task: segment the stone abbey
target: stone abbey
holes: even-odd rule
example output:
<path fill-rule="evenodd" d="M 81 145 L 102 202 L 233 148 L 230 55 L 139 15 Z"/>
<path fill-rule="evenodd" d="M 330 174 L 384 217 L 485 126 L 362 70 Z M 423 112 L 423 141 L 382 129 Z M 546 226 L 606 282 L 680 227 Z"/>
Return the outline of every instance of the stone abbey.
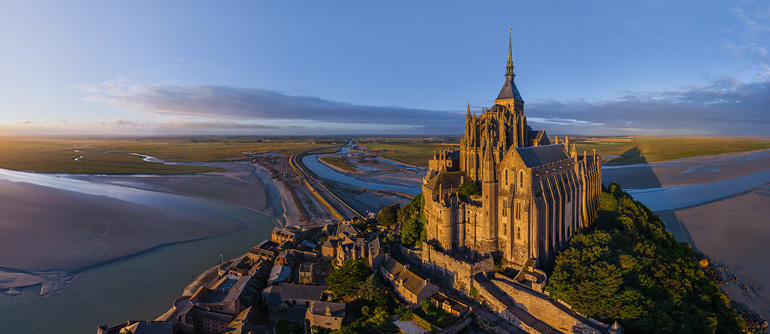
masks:
<path fill-rule="evenodd" d="M 561 143 L 556 136 L 552 142 L 544 131 L 537 131 L 528 126 L 524 110 L 524 102 L 514 82 L 514 69 L 509 39 L 509 52 L 504 84 L 492 107 L 475 116 L 468 106 L 464 135 L 461 140 L 460 150 L 438 152 L 429 162 L 429 170 L 423 181 L 423 190 L 427 235 L 424 251 L 458 259 L 488 258 L 487 254 L 493 254 L 506 260 L 515 267 L 531 266 L 538 267 L 551 260 L 575 232 L 593 222 L 597 216 L 598 200 L 601 190 L 601 162 L 597 154 L 578 154 L 574 144 L 570 145 L 568 136 Z M 481 191 L 481 195 L 462 196 L 459 186 L 472 181 Z M 423 258 L 424 262 L 438 263 L 428 258 Z M 452 268 L 441 268 L 446 272 L 451 272 Z"/>

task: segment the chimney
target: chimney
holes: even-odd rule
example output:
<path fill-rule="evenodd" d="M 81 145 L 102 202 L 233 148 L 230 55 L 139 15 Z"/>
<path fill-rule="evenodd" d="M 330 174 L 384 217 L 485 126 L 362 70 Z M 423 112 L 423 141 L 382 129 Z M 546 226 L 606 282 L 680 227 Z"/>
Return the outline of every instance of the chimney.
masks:
<path fill-rule="evenodd" d="M 558 136 L 554 136 L 554 142 L 555 140 L 554 144 L 558 145 L 559 143 L 559 138 Z"/>
<path fill-rule="evenodd" d="M 565 148 L 565 149 L 569 149 L 569 136 L 565 136 L 564 144 Z"/>
<path fill-rule="evenodd" d="M 325 310 L 325 315 L 327 316 L 331 316 L 331 308 L 329 304 L 327 304 Z"/>

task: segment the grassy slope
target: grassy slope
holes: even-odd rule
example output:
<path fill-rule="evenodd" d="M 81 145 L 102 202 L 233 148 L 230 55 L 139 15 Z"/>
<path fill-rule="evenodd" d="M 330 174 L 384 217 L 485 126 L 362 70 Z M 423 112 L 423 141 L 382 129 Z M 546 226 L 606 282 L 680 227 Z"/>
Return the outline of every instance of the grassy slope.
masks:
<path fill-rule="evenodd" d="M 140 157 L 126 154 L 131 153 L 145 154 L 169 161 L 207 161 L 242 160 L 248 157 L 241 152 L 270 150 L 292 153 L 318 145 L 307 142 L 274 140 L 259 142 L 248 140 L 226 139 L 209 139 L 201 140 L 173 138 L 111 139 L 43 138 L 15 137 L 1 137 L 0 142 L 0 167 L 17 170 L 31 170 L 39 172 L 126 174 L 140 173 L 169 174 L 215 171 L 222 170 L 217 168 L 171 165 L 144 162 Z M 79 161 L 73 160 L 81 155 L 84 157 Z"/>
<path fill-rule="evenodd" d="M 399 143 L 397 144 L 366 144 L 365 146 L 374 151 L 379 151 L 383 156 L 418 166 L 428 166 L 428 160 L 433 157 L 434 151 L 445 150 L 454 150 L 459 149 L 459 144 L 437 143 Z"/>
<path fill-rule="evenodd" d="M 605 159 L 605 165 L 622 165 L 669 160 L 704 155 L 708 155 L 766 149 L 770 148 L 770 139 L 736 138 L 701 137 L 636 137 L 635 142 L 616 142 L 609 138 L 603 143 L 596 143 L 588 144 L 577 142 L 577 152 L 587 151 L 589 153 L 594 149 L 601 155 L 619 156 L 622 158 L 613 158 Z"/>

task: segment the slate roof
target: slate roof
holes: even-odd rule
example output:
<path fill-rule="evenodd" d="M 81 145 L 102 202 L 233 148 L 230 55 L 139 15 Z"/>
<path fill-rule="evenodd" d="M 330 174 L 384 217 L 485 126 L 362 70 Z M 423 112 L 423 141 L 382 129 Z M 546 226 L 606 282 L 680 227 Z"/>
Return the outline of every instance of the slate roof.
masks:
<path fill-rule="evenodd" d="M 311 301 L 309 310 L 311 314 L 322 315 L 326 316 L 326 307 L 329 306 L 331 312 L 331 316 L 336 317 L 345 318 L 345 304 L 343 303 L 324 302 L 324 301 L 315 300 Z"/>
<path fill-rule="evenodd" d="M 317 286 L 294 284 L 285 284 L 274 285 L 264 289 L 262 293 L 263 295 L 267 295 L 267 302 L 268 306 L 274 306 L 279 304 L 283 300 L 320 300 L 323 292 L 327 290 L 329 286 Z"/>
<path fill-rule="evenodd" d="M 428 181 L 427 186 L 429 189 L 436 190 L 438 189 L 438 185 L 441 184 L 444 189 L 450 188 L 457 188 L 461 185 L 461 181 L 464 177 L 466 181 L 471 179 L 464 176 L 466 176 L 464 171 L 454 171 L 452 172 L 444 172 L 440 173 Z"/>
<path fill-rule="evenodd" d="M 540 146 L 516 148 L 517 151 L 527 167 L 531 168 L 562 160 L 569 159 L 569 157 L 563 145 L 548 145 L 544 146 Z"/>
<path fill-rule="evenodd" d="M 381 265 L 383 269 L 395 277 L 397 277 L 404 269 L 403 265 L 390 256 L 386 261 L 384 261 L 382 265 Z"/>
<path fill-rule="evenodd" d="M 514 99 L 524 102 L 514 82 L 513 77 L 507 77 L 505 82 L 497 98 L 498 99 Z"/>
<path fill-rule="evenodd" d="M 399 284 L 409 291 L 417 295 L 426 285 L 426 279 L 414 272 L 408 269 L 403 265 L 391 257 L 381 265 L 383 269 L 390 273 Z"/>

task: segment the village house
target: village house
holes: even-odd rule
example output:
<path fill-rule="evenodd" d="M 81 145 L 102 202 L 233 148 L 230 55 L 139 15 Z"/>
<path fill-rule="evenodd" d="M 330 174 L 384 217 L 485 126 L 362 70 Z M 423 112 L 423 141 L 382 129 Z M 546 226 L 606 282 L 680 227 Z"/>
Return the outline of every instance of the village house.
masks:
<path fill-rule="evenodd" d="M 392 257 L 388 257 L 383 263 L 380 269 L 382 276 L 388 280 L 393 284 L 395 293 L 412 307 L 416 307 L 419 302 L 426 299 L 439 292 L 439 288 L 434 284 L 430 283 L 430 279 L 422 277 L 410 269 L 408 264 L 404 265 Z"/>
<path fill-rule="evenodd" d="M 308 329 L 313 326 L 317 326 L 331 331 L 339 329 L 344 324 L 346 312 L 345 313 L 346 304 L 342 303 L 336 303 L 313 300 L 307 310 L 305 324 L 306 328 Z"/>
<path fill-rule="evenodd" d="M 292 306 L 309 306 L 311 301 L 316 300 L 323 300 L 324 293 L 328 288 L 328 286 L 320 286 L 293 284 L 284 283 L 279 285 L 272 285 L 262 290 L 262 300 L 264 304 L 268 306 L 269 310 L 273 312 L 280 311 L 284 311 L 288 309 Z"/>

